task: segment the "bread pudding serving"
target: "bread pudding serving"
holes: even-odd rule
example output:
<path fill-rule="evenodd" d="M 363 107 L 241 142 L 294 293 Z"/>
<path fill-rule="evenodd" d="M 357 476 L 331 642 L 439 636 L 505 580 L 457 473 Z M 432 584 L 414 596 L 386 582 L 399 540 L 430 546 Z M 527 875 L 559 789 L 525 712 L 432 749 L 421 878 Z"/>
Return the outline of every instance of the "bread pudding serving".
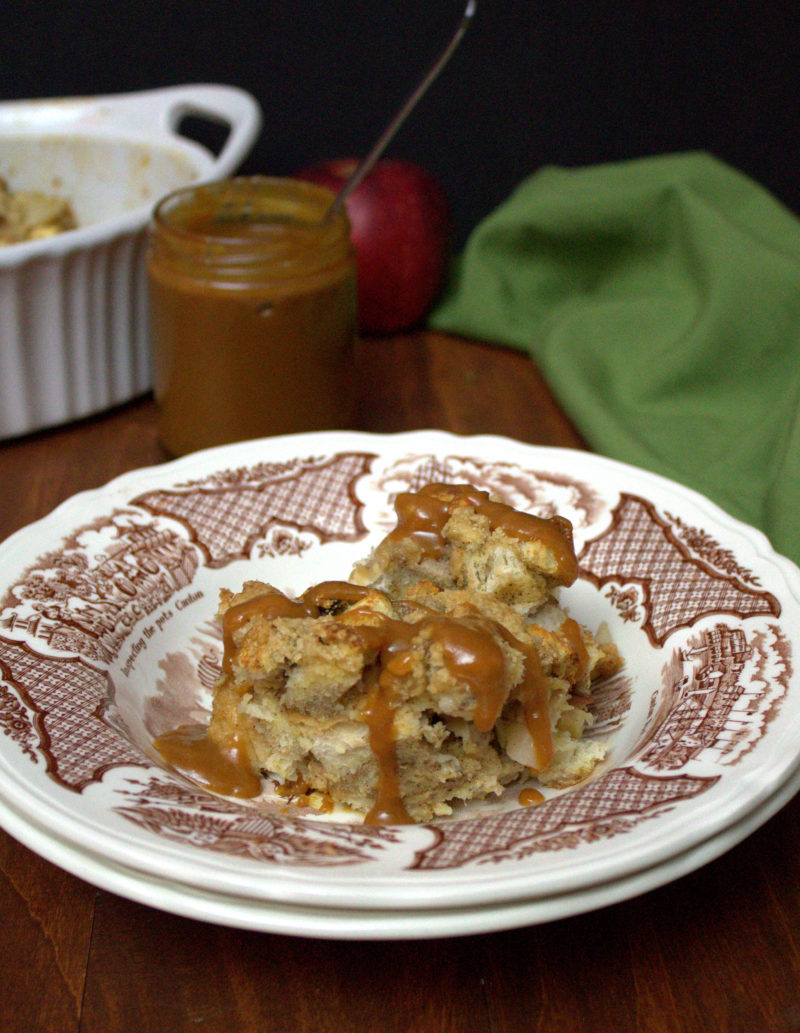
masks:
<path fill-rule="evenodd" d="M 262 774 L 277 780 L 279 794 L 323 810 L 342 804 L 372 824 L 422 822 L 448 815 L 456 801 L 484 799 L 533 774 L 542 786 L 566 787 L 586 778 L 607 753 L 605 745 L 581 738 L 592 718 L 588 709 L 593 682 L 616 671 L 621 663 L 612 643 L 598 641 L 557 603 L 554 593 L 575 581 L 577 570 L 570 523 L 562 518 L 545 519 L 519 512 L 470 485 L 432 484 L 396 497 L 397 526 L 343 582 L 324 582 L 291 599 L 267 583 L 249 581 L 237 594 L 223 590 L 219 610 L 223 631 L 223 672 L 214 692 L 212 716 L 205 743 L 255 779 Z M 171 760 L 169 736 L 155 744 Z"/>

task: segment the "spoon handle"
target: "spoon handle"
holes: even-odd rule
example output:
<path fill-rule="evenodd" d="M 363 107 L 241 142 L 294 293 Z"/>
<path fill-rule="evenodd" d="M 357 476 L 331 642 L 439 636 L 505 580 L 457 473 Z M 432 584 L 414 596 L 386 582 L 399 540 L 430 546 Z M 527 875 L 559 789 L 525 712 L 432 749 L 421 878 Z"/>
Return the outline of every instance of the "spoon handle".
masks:
<path fill-rule="evenodd" d="M 439 74 L 458 45 L 474 14 L 477 6 L 477 0 L 468 0 L 464 13 L 451 39 L 438 58 L 383 132 L 364 159 L 358 164 L 338 193 L 326 216 L 331 217 L 341 210 L 348 196 L 371 170 L 387 146 L 421 98 Z"/>

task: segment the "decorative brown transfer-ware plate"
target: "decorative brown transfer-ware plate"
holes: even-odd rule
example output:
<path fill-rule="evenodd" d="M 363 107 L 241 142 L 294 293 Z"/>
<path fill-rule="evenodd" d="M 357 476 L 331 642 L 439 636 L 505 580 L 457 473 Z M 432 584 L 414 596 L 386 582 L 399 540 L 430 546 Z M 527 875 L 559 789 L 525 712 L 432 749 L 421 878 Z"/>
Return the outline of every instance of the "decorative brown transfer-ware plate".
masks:
<path fill-rule="evenodd" d="M 753 829 L 793 793 L 800 765 L 800 572 L 762 537 L 690 490 L 653 475 L 583 452 L 527 446 L 506 439 L 421 432 L 391 436 L 339 433 L 294 436 L 229 446 L 123 476 L 100 490 L 78 495 L 0 547 L 0 823 L 48 858 L 101 885 L 172 910 L 253 927 L 334 935 L 354 909 L 402 928 L 415 915 L 451 910 L 447 931 L 461 931 L 454 917 L 468 912 L 553 917 L 596 905 L 604 886 L 640 891 L 712 858 Z M 594 631 L 605 623 L 625 660 L 624 670 L 597 690 L 592 735 L 610 742 L 609 758 L 591 779 L 534 807 L 518 806 L 519 785 L 493 802 L 466 806 L 436 825 L 369 828 L 344 815 L 320 816 L 287 806 L 268 786 L 257 801 L 240 802 L 211 795 L 161 764 L 151 745 L 153 737 L 184 722 L 204 720 L 221 659 L 221 636 L 213 617 L 219 590 L 259 577 L 294 595 L 316 580 L 340 579 L 391 526 L 393 494 L 433 480 L 468 481 L 538 515 L 563 514 L 572 520 L 581 573 L 578 582 L 560 596 L 575 617 Z M 305 914 L 328 915 L 326 927 L 304 924 Z M 513 922 L 499 917 L 472 926 L 489 929 Z M 241 916 L 252 903 L 252 922 Z"/>

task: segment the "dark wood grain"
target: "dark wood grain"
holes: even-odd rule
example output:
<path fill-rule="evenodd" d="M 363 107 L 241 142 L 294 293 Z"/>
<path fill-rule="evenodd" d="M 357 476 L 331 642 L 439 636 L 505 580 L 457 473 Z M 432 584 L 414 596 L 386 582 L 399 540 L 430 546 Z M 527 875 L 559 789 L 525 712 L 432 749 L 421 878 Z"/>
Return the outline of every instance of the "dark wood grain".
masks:
<path fill-rule="evenodd" d="M 98 890 L 50 865 L 0 832 L 0 1029 L 4 1033 L 181 1033 L 363 1033 L 367 1031 L 430 1033 L 628 1033 L 789 1033 L 800 1030 L 800 802 L 795 800 L 749 839 L 695 873 L 638 898 L 591 913 L 535 927 L 453 939 L 378 943 L 336 942 L 242 932 L 173 916 Z M 583 443 L 550 394 L 533 364 L 522 354 L 436 334 L 422 333 L 362 343 L 359 358 L 362 429 L 384 432 L 433 427 L 461 434 L 502 434 L 528 442 L 581 448 Z M 74 492 L 99 486 L 120 473 L 166 459 L 156 440 L 154 404 L 147 397 L 103 416 L 0 445 L 0 538 L 40 517 Z"/>

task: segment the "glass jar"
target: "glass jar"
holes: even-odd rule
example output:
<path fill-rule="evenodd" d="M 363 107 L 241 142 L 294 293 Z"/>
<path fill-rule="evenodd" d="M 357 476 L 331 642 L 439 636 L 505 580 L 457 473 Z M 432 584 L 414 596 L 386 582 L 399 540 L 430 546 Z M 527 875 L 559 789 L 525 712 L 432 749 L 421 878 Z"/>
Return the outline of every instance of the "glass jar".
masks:
<path fill-rule="evenodd" d="M 158 203 L 150 229 L 147 263 L 159 441 L 175 456 L 203 447 L 262 436 L 313 430 L 353 428 L 355 383 L 353 359 L 357 319 L 355 265 L 346 213 L 325 219 L 334 195 L 326 189 L 297 180 L 261 177 L 243 177 L 176 191 Z"/>

